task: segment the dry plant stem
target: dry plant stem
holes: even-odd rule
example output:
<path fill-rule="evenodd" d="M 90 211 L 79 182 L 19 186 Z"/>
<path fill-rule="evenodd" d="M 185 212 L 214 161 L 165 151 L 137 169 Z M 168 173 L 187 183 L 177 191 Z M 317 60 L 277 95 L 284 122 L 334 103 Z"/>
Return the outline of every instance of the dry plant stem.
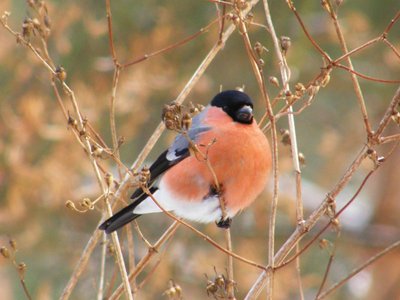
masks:
<path fill-rule="evenodd" d="M 215 3 L 217 10 L 218 17 L 220 21 L 220 26 L 218 42 L 220 43 L 222 42 L 222 38 L 225 24 L 225 20 L 226 4 L 222 4 L 222 13 L 219 8 L 218 3 Z"/>
<path fill-rule="evenodd" d="M 104 283 L 105 267 L 107 248 L 107 239 L 106 234 L 104 231 L 102 235 L 101 254 L 100 271 L 99 288 L 98 286 L 97 296 L 97 300 L 103 300 L 104 296 L 103 297 L 104 289 Z"/>
<path fill-rule="evenodd" d="M 26 285 L 25 281 L 24 276 L 19 270 L 19 268 L 14 256 L 16 254 L 14 253 L 13 252 L 12 263 L 14 266 L 18 275 L 20 282 L 21 285 L 23 289 L 25 295 L 28 300 L 32 300 L 32 298 Z"/>
<path fill-rule="evenodd" d="M 354 69 L 351 68 L 341 64 L 335 64 L 335 67 L 343 69 L 347 71 L 353 75 L 357 76 L 366 80 L 383 83 L 389 83 L 393 84 L 400 83 L 400 80 L 390 80 L 377 78 L 369 76 L 354 70 Z"/>
<path fill-rule="evenodd" d="M 293 248 L 310 229 L 314 227 L 318 220 L 324 215 L 327 208 L 329 199 L 335 198 L 349 182 L 361 163 L 367 156 L 367 148 L 365 145 L 337 184 L 325 198 L 322 202 L 319 207 L 315 209 L 305 221 L 303 226 L 298 226 L 291 235 L 276 253 L 274 259 L 274 264 L 279 266 L 287 256 Z M 261 292 L 269 278 L 267 272 L 263 271 L 252 286 L 245 299 L 256 299 Z"/>
<path fill-rule="evenodd" d="M 130 272 L 129 277 L 129 281 L 133 281 L 136 277 L 145 267 L 149 263 L 151 259 L 157 252 L 160 247 L 172 237 L 179 225 L 179 221 L 174 221 L 170 226 L 163 234 L 159 239 L 152 247 L 148 248 L 148 253 L 140 260 L 136 266 L 136 268 Z M 109 298 L 109 300 L 114 300 L 119 298 L 123 291 L 123 285 L 121 284 L 114 292 Z"/>
<path fill-rule="evenodd" d="M 208 31 L 208 29 L 216 23 L 219 19 L 218 17 L 217 19 L 213 21 L 203 28 L 202 28 L 197 32 L 185 38 L 184 39 L 173 44 L 156 51 L 144 55 L 130 62 L 126 63 L 121 66 L 122 68 L 126 68 L 146 60 L 152 57 L 163 53 L 172 50 L 189 42 L 196 38 L 198 36 Z"/>
<path fill-rule="evenodd" d="M 370 176 L 372 175 L 375 170 L 373 170 L 368 173 L 361 184 L 356 192 L 353 196 L 335 215 L 327 224 L 323 227 L 319 231 L 302 249 L 294 254 L 294 256 L 281 263 L 277 268 L 281 268 L 289 264 L 294 261 L 294 260 L 308 249 L 325 231 L 325 230 L 331 226 L 334 219 L 338 218 L 341 214 L 357 197 L 365 185 Z"/>
<path fill-rule="evenodd" d="M 325 271 L 324 274 L 322 282 L 321 282 L 319 290 L 318 290 L 316 298 L 320 295 L 322 291 L 327 280 L 328 275 L 331 269 L 332 264 L 336 253 L 337 247 L 337 242 L 340 236 L 340 227 L 337 232 L 335 240 L 333 245 L 333 249 L 330 254 L 329 257 L 328 263 Z M 361 187 L 359 190 L 361 191 Z M 356 193 L 357 195 L 359 194 L 357 193 Z M 354 198 L 356 197 L 355 195 Z"/>
<path fill-rule="evenodd" d="M 300 16 L 297 11 L 291 0 L 287 0 L 288 5 L 290 9 L 291 9 L 299 23 L 304 33 L 308 39 L 314 47 L 326 60 L 330 62 L 331 60 L 328 54 L 318 45 L 316 41 L 312 38 Z"/>
<path fill-rule="evenodd" d="M 325 298 L 334 291 L 345 283 L 350 279 L 370 265 L 391 251 L 400 246 L 400 240 L 399 240 L 394 243 L 383 250 L 374 256 L 372 257 L 360 266 L 356 268 L 347 276 L 335 284 L 330 287 L 318 296 L 316 299 L 320 300 Z"/>
<path fill-rule="evenodd" d="M 385 37 L 387 35 L 394 25 L 400 18 L 400 10 L 398 11 L 397 12 L 395 16 L 388 25 L 385 30 L 384 33 Z"/>
<path fill-rule="evenodd" d="M 393 52 L 397 57 L 398 58 L 400 59 L 400 52 L 396 49 L 394 45 L 385 38 L 384 37 L 383 41 Z"/>
<path fill-rule="evenodd" d="M 296 129 L 292 106 L 291 105 L 287 108 L 289 113 L 288 118 L 291 150 L 294 172 L 295 170 L 296 194 L 296 212 L 297 226 L 302 226 L 303 220 L 303 210 L 301 182 L 301 174 L 298 151 Z M 290 75 L 290 71 L 285 57 L 282 53 L 280 44 L 277 37 L 270 12 L 268 0 L 263 0 L 264 9 L 266 18 L 266 23 L 274 44 L 275 54 L 277 55 L 279 63 L 283 89 L 284 93 L 290 91 L 289 85 Z M 298 280 L 300 295 L 300 299 L 304 299 L 304 296 L 301 281 L 300 264 L 299 257 L 296 262 L 297 280 Z M 273 262 L 273 256 L 271 256 L 269 263 L 272 266 L 271 262 Z M 295 248 L 299 248 L 297 244 Z"/>
<path fill-rule="evenodd" d="M 355 91 L 361 111 L 367 136 L 369 139 L 372 135 L 372 131 L 364 99 L 361 88 L 359 84 L 357 76 L 353 73 L 351 73 L 351 78 L 353 83 L 353 87 Z M 337 35 L 343 52 L 347 54 L 348 50 L 347 45 L 336 14 L 334 9 L 332 7 L 330 0 L 326 1 L 329 4 L 331 13 L 330 14 L 331 18 L 332 18 Z M 351 58 L 348 55 L 345 59 L 350 69 L 354 70 Z"/>
<path fill-rule="evenodd" d="M 110 0 L 106 0 L 106 13 L 108 29 L 109 37 L 109 41 L 110 49 L 113 60 L 115 67 L 118 67 L 119 65 L 117 59 L 114 43 L 113 33 L 112 26 L 112 16 L 111 9 Z"/>
<path fill-rule="evenodd" d="M 126 270 L 125 264 L 123 258 L 122 250 L 119 241 L 117 233 L 115 231 L 111 233 L 111 237 L 114 245 L 116 254 L 115 257 L 120 270 L 121 275 L 126 298 L 130 300 L 133 300 L 133 297 L 131 288 Z M 106 209 L 108 213 L 108 216 L 112 216 L 112 208 L 107 198 L 106 201 Z"/>
<path fill-rule="evenodd" d="M 235 290 L 234 274 L 233 269 L 233 258 L 231 255 L 227 255 L 227 261 L 228 259 L 227 266 L 228 278 L 227 289 L 227 293 L 228 299 L 232 299 L 230 300 L 236 299 L 234 294 Z M 226 243 L 226 248 L 229 252 L 233 252 L 230 227 L 224 230 Z"/>
<path fill-rule="evenodd" d="M 396 107 L 399 105 L 400 101 L 400 86 L 396 91 L 382 119 L 375 132 L 375 138 L 379 138 L 380 136 L 388 125 L 394 112 L 395 112 Z"/>
<path fill-rule="evenodd" d="M 115 116 L 115 110 L 116 94 L 120 73 L 120 68 L 117 64 L 115 67 L 113 81 L 112 92 L 110 102 L 110 125 L 112 138 L 113 148 L 113 152 L 115 156 L 118 160 L 120 159 L 119 150 L 118 139 L 116 127 Z M 120 166 L 118 164 L 118 169 L 119 177 L 120 181 L 122 178 L 122 171 Z"/>
<path fill-rule="evenodd" d="M 261 92 L 265 101 L 267 112 L 271 125 L 273 149 L 272 152 L 273 169 L 274 185 L 273 198 L 271 204 L 271 210 L 269 222 L 268 252 L 268 265 L 271 267 L 269 272 L 264 272 L 269 275 L 268 280 L 267 299 L 272 299 L 273 293 L 273 277 L 274 273 L 273 269 L 274 263 L 273 258 L 275 251 L 274 239 L 275 235 L 275 227 L 278 197 L 278 152 L 276 128 L 276 124 L 268 94 L 265 87 L 262 70 L 253 51 L 251 43 L 243 16 L 239 9 L 238 13 L 240 17 L 239 29 L 242 36 L 251 65 Z"/>
<path fill-rule="evenodd" d="M 47 62 L 37 51 L 32 45 L 32 44 L 21 37 L 19 33 L 14 32 L 8 25 L 2 22 L 3 26 L 11 33 L 18 38 L 21 43 L 25 46 L 29 48 L 39 59 L 43 64 L 50 72 L 53 77 L 57 75 L 55 71 Z M 91 146 L 89 141 L 85 138 L 83 142 L 84 147 L 87 153 L 97 178 L 99 184 L 104 194 L 106 193 L 106 188 L 102 179 L 99 168 L 95 159 L 91 154 Z M 77 117 L 78 124 L 80 129 L 84 129 L 83 121 L 74 93 L 70 87 L 63 81 L 61 81 L 64 90 L 69 97 Z M 120 263 L 120 269 L 122 278 L 126 277 L 126 272 L 123 267 L 122 253 L 121 251 L 117 252 L 117 256 L 121 255 L 118 260 Z M 66 288 L 71 288 L 69 282 Z M 117 237 L 113 239 L 117 242 Z M 125 287 L 130 290 L 129 286 Z M 65 294 L 63 293 L 62 297 L 64 297 Z M 96 243 L 98 239 L 97 236 Z M 130 299 L 128 295 L 129 300 Z"/>
<path fill-rule="evenodd" d="M 102 234 L 103 233 L 96 228 L 89 240 L 83 251 L 79 260 L 75 267 L 75 268 L 67 284 L 64 289 L 62 294 L 59 299 L 63 300 L 69 299 L 69 298 L 81 275 L 85 269 L 90 257 L 96 246 L 98 241 Z M 102 224 L 100 222 L 98 225 Z"/>
<path fill-rule="evenodd" d="M 128 262 L 129 272 L 131 272 L 135 267 L 135 258 L 133 234 L 132 227 L 130 226 L 126 226 L 126 236 L 128 247 Z"/>
<path fill-rule="evenodd" d="M 388 136 L 384 137 L 381 137 L 379 140 L 379 144 L 383 144 L 387 143 L 396 142 L 400 141 L 400 134 L 395 134 L 393 135 Z"/>
<path fill-rule="evenodd" d="M 26 296 L 28 300 L 32 300 L 32 298 L 29 292 L 25 283 L 25 279 L 20 276 L 20 282 L 23 288 L 25 296 Z"/>

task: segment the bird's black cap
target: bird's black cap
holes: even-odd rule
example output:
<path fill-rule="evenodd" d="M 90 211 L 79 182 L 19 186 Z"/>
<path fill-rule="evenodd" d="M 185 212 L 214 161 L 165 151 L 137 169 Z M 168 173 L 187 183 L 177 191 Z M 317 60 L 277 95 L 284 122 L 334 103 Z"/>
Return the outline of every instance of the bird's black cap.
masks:
<path fill-rule="evenodd" d="M 239 111 L 246 106 L 253 108 L 253 102 L 251 98 L 246 94 L 242 92 L 235 90 L 227 90 L 222 92 L 221 92 L 214 97 L 211 102 L 211 106 L 218 107 L 222 108 L 228 115 L 232 117 L 233 120 L 242 123 L 251 124 L 253 119 L 251 109 L 250 110 L 251 115 L 249 119 L 245 120 L 241 119 Z"/>
<path fill-rule="evenodd" d="M 221 92 L 214 97 L 211 102 L 211 106 L 222 107 L 220 108 L 229 107 L 235 107 L 237 108 L 246 105 L 253 107 L 253 102 L 252 100 L 247 94 L 237 90 L 228 90 Z"/>

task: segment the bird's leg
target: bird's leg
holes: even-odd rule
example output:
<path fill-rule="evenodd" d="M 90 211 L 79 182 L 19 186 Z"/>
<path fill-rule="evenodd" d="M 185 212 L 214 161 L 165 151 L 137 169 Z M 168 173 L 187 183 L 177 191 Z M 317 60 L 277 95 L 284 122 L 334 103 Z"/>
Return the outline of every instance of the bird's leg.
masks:
<path fill-rule="evenodd" d="M 218 188 L 216 185 L 212 184 L 210 186 L 209 196 L 213 196 L 214 195 L 220 197 L 224 196 L 223 195 L 223 186 L 221 183 Z M 216 224 L 219 228 L 223 228 L 225 229 L 230 228 L 231 222 L 232 224 L 232 219 L 228 217 L 221 216 L 221 218 Z"/>
<path fill-rule="evenodd" d="M 219 197 L 222 196 L 223 190 L 222 186 L 221 184 L 218 188 L 215 184 L 211 184 L 210 187 L 209 195 L 211 196 L 215 196 L 214 195 Z"/>
<path fill-rule="evenodd" d="M 230 228 L 232 221 L 232 219 L 228 217 L 229 218 L 223 219 L 221 216 L 221 218 L 217 223 L 216 221 L 216 225 L 220 228 L 222 228 L 226 229 Z"/>

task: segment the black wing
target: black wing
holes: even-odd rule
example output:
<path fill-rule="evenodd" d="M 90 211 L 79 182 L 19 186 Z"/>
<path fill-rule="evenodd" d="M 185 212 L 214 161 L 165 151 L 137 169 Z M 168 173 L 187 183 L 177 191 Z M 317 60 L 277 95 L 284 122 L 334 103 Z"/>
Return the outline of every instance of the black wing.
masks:
<path fill-rule="evenodd" d="M 186 158 L 190 156 L 189 146 L 189 142 L 186 137 L 180 134 L 175 139 L 172 145 L 158 157 L 154 163 L 149 167 L 150 174 L 149 187 L 152 194 L 158 189 L 154 184 L 157 178 L 169 169 Z M 134 209 L 143 201 L 147 198 L 147 193 L 146 195 L 140 187 L 132 193 L 131 199 L 134 199 L 132 203 L 118 212 L 110 218 L 100 225 L 99 229 L 105 230 L 107 234 L 116 230 L 140 216 L 140 215 L 133 213 Z M 195 141 L 200 134 L 211 129 L 210 127 L 202 125 L 201 122 L 205 114 L 207 109 L 206 109 L 193 118 L 192 126 L 188 132 L 188 135 L 191 140 Z"/>

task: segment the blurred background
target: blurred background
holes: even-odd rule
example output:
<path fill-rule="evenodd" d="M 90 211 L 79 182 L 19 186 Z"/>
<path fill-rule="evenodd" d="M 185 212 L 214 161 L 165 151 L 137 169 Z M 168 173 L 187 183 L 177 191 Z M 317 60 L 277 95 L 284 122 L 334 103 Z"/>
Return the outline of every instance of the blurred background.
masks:
<path fill-rule="evenodd" d="M 86 197 L 93 200 L 101 194 L 89 161 L 69 129 L 56 100 L 47 71 L 34 55 L 16 43 L 16 39 L 0 26 L 0 246 L 8 246 L 9 237 L 18 243 L 17 260 L 26 263 L 26 284 L 34 299 L 54 299 L 59 297 L 83 249 L 99 221 L 101 214 L 97 209 L 81 215 L 64 207 L 67 200 L 78 201 Z M 51 21 L 51 35 L 48 41 L 50 56 L 67 71 L 67 82 L 74 91 L 82 112 L 108 144 L 112 145 L 109 122 L 110 101 L 113 75 L 113 66 L 110 54 L 105 5 L 104 1 L 63 1 L 47 0 L 46 4 Z M 305 211 L 307 216 L 319 204 L 338 181 L 367 140 L 362 119 L 349 73 L 336 68 L 327 87 L 321 89 L 312 105 L 296 117 L 299 148 L 307 160 L 302 170 Z M 122 162 L 131 165 L 160 121 L 162 106 L 176 97 L 218 38 L 218 25 L 184 45 L 125 69 L 121 74 L 117 92 L 116 112 L 117 132 L 127 140 L 120 149 Z M 400 237 L 400 192 L 398 185 L 400 174 L 400 155 L 398 147 L 392 157 L 371 178 L 355 202 L 341 217 L 341 236 L 337 243 L 337 252 L 326 286 L 337 281 L 359 265 Z M 122 0 L 111 3 L 116 51 L 120 62 L 127 62 L 172 44 L 198 31 L 217 17 L 215 4 L 210 1 L 173 0 L 169 1 Z M 151 265 L 162 258 L 156 272 L 138 293 L 139 299 L 164 299 L 170 278 L 182 287 L 184 299 L 206 299 L 206 273 L 209 278 L 215 277 L 214 266 L 218 273 L 225 273 L 225 255 L 186 229 L 180 227 L 167 248 Z M 220 90 L 244 86 L 247 93 L 255 100 L 258 120 L 264 112 L 264 106 L 240 35 L 235 32 L 191 92 L 187 100 L 205 105 Z M 350 50 L 380 35 L 400 8 L 398 0 L 345 0 L 339 8 L 339 18 Z M 310 82 L 319 72 L 324 63 L 312 46 L 284 1 L 271 1 L 271 13 L 277 34 L 291 37 L 292 45 L 286 56 L 292 74 L 291 85 Z M 400 299 L 400 250 L 395 250 L 364 270 L 328 299 Z M 232 230 L 234 252 L 266 265 L 269 205 L 272 191 L 271 184 L 254 205 L 234 219 Z M 277 248 L 288 238 L 295 226 L 295 186 L 289 149 L 281 143 L 279 151 L 280 188 L 276 243 Z M 342 53 L 331 21 L 319 1 L 306 0 L 295 4 L 311 36 L 334 59 Z M 383 43 L 378 43 L 352 56 L 355 70 L 377 78 L 400 80 L 400 65 L 398 57 Z M 318 291 L 330 254 L 316 244 L 301 256 L 301 275 L 306 299 L 312 299 Z M 372 126 L 376 127 L 399 85 L 360 80 Z M 98 245 L 71 299 L 95 299 L 101 252 Z M 0 289 L 2 299 L 25 299 L 15 269 L 9 261 L 0 256 Z M 268 49 L 263 55 L 265 75 L 280 78 L 279 69 L 269 34 L 261 27 L 249 26 L 252 43 L 259 41 Z M 293 264 L 277 272 L 275 284 L 275 299 L 299 299 L 295 268 Z M 24 18 L 34 15 L 23 0 L 2 0 L 0 4 L 0 13 L 11 11 L 8 24 L 17 31 L 21 31 Z M 242 299 L 261 271 L 235 261 L 235 275 L 238 299 Z M 138 221 L 146 237 L 154 242 L 171 222 L 166 216 L 145 216 Z M 339 208 L 350 199 L 372 166 L 366 162 L 337 199 Z M 148 158 L 148 164 L 165 148 L 175 135 L 166 131 Z M 194 225 L 223 244 L 225 239 L 215 225 Z M 396 23 L 390 32 L 389 40 L 400 50 L 400 24 Z M 253 10 L 254 22 L 265 24 L 263 8 L 260 2 Z M 136 253 L 138 260 L 148 250 L 135 233 Z M 272 98 L 279 93 L 279 88 L 267 82 L 268 92 Z M 118 178 L 114 163 L 110 159 L 103 164 Z M 113 257 L 107 256 L 107 272 L 113 273 Z M 280 129 L 287 129 L 287 118 L 281 118 L 277 124 Z M 328 230 L 323 237 L 334 242 L 336 233 Z M 387 130 L 387 135 L 399 132 L 393 123 Z M 377 148 L 378 154 L 384 155 L 389 150 L 389 146 Z M 143 280 L 150 267 L 137 280 Z M 312 238 L 313 231 L 304 240 Z"/>

